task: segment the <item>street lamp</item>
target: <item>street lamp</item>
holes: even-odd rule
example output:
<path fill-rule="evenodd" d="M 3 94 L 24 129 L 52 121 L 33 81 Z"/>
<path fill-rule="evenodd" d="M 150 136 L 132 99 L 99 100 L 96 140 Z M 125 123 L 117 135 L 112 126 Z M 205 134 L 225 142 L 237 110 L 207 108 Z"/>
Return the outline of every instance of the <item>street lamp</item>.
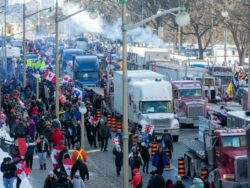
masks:
<path fill-rule="evenodd" d="M 87 109 L 84 102 L 81 102 L 80 106 L 79 107 L 79 111 L 81 114 L 81 146 L 84 150 L 84 134 L 85 130 L 84 121 L 85 121 L 84 117 L 85 113 L 86 115 Z"/>
<path fill-rule="evenodd" d="M 82 9 L 71 14 L 67 16 L 59 17 L 58 14 L 58 0 L 56 0 L 56 4 L 55 19 L 55 30 L 56 50 L 55 48 L 56 54 L 55 60 L 56 62 L 56 88 L 55 86 L 56 94 L 55 100 L 56 110 L 56 115 L 58 119 L 59 117 L 59 92 L 60 88 L 59 83 L 59 22 L 61 22 L 66 20 L 69 18 L 82 12 L 88 10 L 87 8 Z M 89 16 L 93 19 L 97 18 L 98 14 L 94 9 L 95 8 L 91 8 L 90 10 L 90 14 Z"/>
<path fill-rule="evenodd" d="M 167 10 L 161 10 L 157 12 L 157 14 L 145 19 L 137 23 L 133 24 L 127 24 L 126 14 L 127 8 L 126 6 L 127 0 L 121 0 L 122 4 L 122 25 L 123 47 L 123 144 L 124 152 L 123 150 L 124 156 L 123 155 L 124 169 L 124 188 L 128 188 L 129 186 L 129 177 L 128 152 L 129 154 L 128 147 L 128 86 L 127 65 L 127 30 L 129 30 L 134 29 L 143 25 L 159 17 L 169 14 L 171 14 L 178 11 L 178 13 L 176 16 L 176 23 L 181 25 L 179 26 L 184 26 L 188 25 L 190 21 L 190 19 L 189 15 L 185 13 L 185 9 L 184 9 L 180 7 L 174 8 Z"/>
<path fill-rule="evenodd" d="M 227 19 L 229 15 L 227 11 L 225 10 L 221 12 L 222 17 L 225 19 L 224 35 L 224 61 L 223 65 L 226 66 L 227 66 L 227 28 L 226 19 Z"/>

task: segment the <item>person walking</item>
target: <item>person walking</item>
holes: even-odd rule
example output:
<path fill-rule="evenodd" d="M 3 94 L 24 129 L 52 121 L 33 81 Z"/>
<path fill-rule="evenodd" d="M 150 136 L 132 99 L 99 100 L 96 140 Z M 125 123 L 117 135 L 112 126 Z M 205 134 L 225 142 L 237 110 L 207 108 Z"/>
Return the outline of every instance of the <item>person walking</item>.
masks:
<path fill-rule="evenodd" d="M 133 169 L 140 169 L 140 165 L 141 166 L 143 165 L 143 161 L 141 156 L 139 152 L 138 152 L 136 147 L 134 147 L 136 146 L 132 147 L 132 151 L 129 155 L 129 163 L 131 170 L 131 174 L 133 178 L 134 172 L 133 174 Z"/>
<path fill-rule="evenodd" d="M 171 179 L 169 179 L 166 181 L 165 188 L 174 188 L 174 185 Z"/>
<path fill-rule="evenodd" d="M 116 145 L 116 146 L 113 151 L 113 156 L 114 154 L 115 158 L 116 172 L 117 176 L 120 176 L 121 166 L 122 168 L 123 162 L 123 153 L 121 148 L 120 145 Z"/>
<path fill-rule="evenodd" d="M 13 188 L 14 181 L 16 177 L 16 167 L 14 163 L 11 159 L 10 157 L 5 157 L 7 158 L 4 158 L 2 163 L 1 166 L 1 171 L 3 174 L 3 183 L 5 188 Z"/>
<path fill-rule="evenodd" d="M 71 173 L 71 179 L 73 179 L 73 178 L 78 170 L 79 170 L 81 178 L 83 181 L 88 180 L 89 180 L 89 172 L 87 166 L 82 160 L 81 158 L 78 158 L 74 165 L 72 166 Z"/>
<path fill-rule="evenodd" d="M 134 176 L 133 175 L 133 179 L 129 182 L 133 185 L 133 188 L 142 188 L 143 187 L 142 184 L 142 177 L 140 173 L 139 174 L 139 169 L 138 168 L 134 168 L 132 171 Z"/>
<path fill-rule="evenodd" d="M 60 128 L 55 128 L 54 132 L 53 133 L 50 138 L 51 141 L 53 145 L 54 146 L 58 145 L 64 138 L 60 130 L 58 129 Z"/>
<path fill-rule="evenodd" d="M 173 139 L 170 133 L 167 133 L 165 131 L 162 137 L 162 146 L 164 150 L 166 150 L 170 151 L 170 154 L 169 159 L 173 158 L 172 157 L 173 147 Z"/>
<path fill-rule="evenodd" d="M 77 171 L 76 174 L 75 174 L 73 179 L 72 180 L 73 188 L 86 188 L 86 187 L 83 181 L 80 176 L 79 171 Z"/>
<path fill-rule="evenodd" d="M 78 145 L 77 144 L 76 149 L 73 153 L 72 156 L 72 160 L 74 164 L 79 158 L 82 159 L 83 162 L 86 163 L 87 163 L 87 154 L 85 150 L 80 147 L 82 146 Z"/>
<path fill-rule="evenodd" d="M 53 188 L 73 188 L 73 185 L 71 181 L 67 178 L 67 174 L 63 173 L 62 173 L 60 177 L 58 177 L 60 178 L 56 180 L 52 187 Z"/>
<path fill-rule="evenodd" d="M 28 135 L 26 139 L 26 143 L 27 147 L 26 155 L 25 156 L 26 166 L 32 170 L 33 162 L 34 151 L 36 146 L 32 138 Z"/>
<path fill-rule="evenodd" d="M 155 173 L 155 175 L 152 180 L 152 184 L 154 188 L 165 188 L 165 181 L 162 175 L 159 170 L 156 170 Z"/>
<path fill-rule="evenodd" d="M 52 172 L 54 171 L 50 171 L 48 175 L 45 180 L 44 184 L 44 188 L 52 188 L 54 183 L 55 183 L 56 179 L 56 177 L 54 173 Z"/>
<path fill-rule="evenodd" d="M 49 149 L 48 142 L 45 138 L 44 135 L 40 135 L 40 137 L 36 142 L 38 155 L 40 166 L 40 170 L 44 170 L 42 169 L 46 170 L 46 156 Z"/>
<path fill-rule="evenodd" d="M 141 155 L 144 163 L 143 166 L 143 171 L 145 174 L 145 170 L 148 175 L 149 164 L 150 156 L 148 147 L 147 147 L 145 142 L 142 142 L 141 145 Z"/>
<path fill-rule="evenodd" d="M 174 186 L 176 188 L 185 188 L 185 186 L 182 181 L 181 176 L 180 178 L 178 175 L 177 180 Z"/>
<path fill-rule="evenodd" d="M 101 119 L 101 126 L 99 132 L 100 130 L 101 144 L 101 151 L 107 151 L 108 141 L 109 137 L 111 140 L 111 133 L 110 129 L 105 122 Z"/>
<path fill-rule="evenodd" d="M 163 170 L 165 166 L 169 160 L 165 152 L 163 152 L 161 144 L 160 146 L 159 144 L 158 149 L 157 151 L 153 157 L 152 161 L 152 165 L 157 168 L 158 171 L 159 169 L 159 173 L 162 174 L 163 172 Z"/>

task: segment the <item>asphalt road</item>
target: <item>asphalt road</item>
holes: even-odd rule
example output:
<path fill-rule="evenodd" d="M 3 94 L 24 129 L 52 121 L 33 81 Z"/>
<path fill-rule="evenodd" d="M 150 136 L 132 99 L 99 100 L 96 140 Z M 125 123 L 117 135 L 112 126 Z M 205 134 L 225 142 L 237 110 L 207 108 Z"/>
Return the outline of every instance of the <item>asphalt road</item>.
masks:
<path fill-rule="evenodd" d="M 86 149 L 88 153 L 88 160 L 87 164 L 90 172 L 90 180 L 87 181 L 86 184 L 88 188 L 121 188 L 123 184 L 123 171 L 120 177 L 116 176 L 114 160 L 112 153 L 113 144 L 110 141 L 109 147 L 107 152 L 102 152 L 98 149 L 89 149 L 86 145 Z M 182 142 L 183 139 L 193 139 L 198 136 L 198 131 L 195 129 L 182 129 L 180 135 L 180 139 L 178 143 L 174 143 L 174 148 L 173 157 L 171 161 L 171 169 L 165 170 L 163 175 L 164 175 L 165 180 L 170 179 L 175 183 L 177 175 L 178 174 L 177 169 L 177 164 L 178 158 L 182 156 L 186 149 Z M 35 188 L 43 188 L 43 184 L 45 179 L 52 167 L 51 161 L 52 160 L 48 159 L 47 170 L 39 170 L 38 158 L 35 155 L 33 169 L 29 178 L 31 185 Z M 151 175 L 143 173 L 141 168 L 141 172 L 143 176 L 143 187 L 146 187 L 150 176 Z M 189 188 L 191 183 L 190 179 L 184 179 L 183 181 L 187 188 Z M 150 171 L 155 170 L 150 163 Z"/>

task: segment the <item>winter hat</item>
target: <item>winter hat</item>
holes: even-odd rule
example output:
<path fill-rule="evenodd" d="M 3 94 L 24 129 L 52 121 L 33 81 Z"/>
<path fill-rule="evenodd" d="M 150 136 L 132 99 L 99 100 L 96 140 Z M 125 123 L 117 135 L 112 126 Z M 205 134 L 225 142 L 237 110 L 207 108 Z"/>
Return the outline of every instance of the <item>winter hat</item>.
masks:
<path fill-rule="evenodd" d="M 51 171 L 50 170 L 49 175 L 54 175 L 54 173 L 55 172 Z"/>
<path fill-rule="evenodd" d="M 133 174 L 135 174 L 139 172 L 139 169 L 138 168 L 134 168 L 133 170 Z"/>

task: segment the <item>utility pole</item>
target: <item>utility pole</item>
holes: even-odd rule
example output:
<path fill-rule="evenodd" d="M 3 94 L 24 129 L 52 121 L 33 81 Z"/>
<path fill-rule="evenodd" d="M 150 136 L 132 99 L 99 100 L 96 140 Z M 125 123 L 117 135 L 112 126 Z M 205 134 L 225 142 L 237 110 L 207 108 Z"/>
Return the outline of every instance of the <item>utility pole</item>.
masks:
<path fill-rule="evenodd" d="M 56 44 L 56 58 L 55 56 L 56 64 L 56 84 L 55 88 L 56 94 L 55 98 L 56 112 L 56 116 L 59 120 L 59 29 L 58 25 L 59 27 L 58 12 L 58 1 L 56 0 L 56 4 L 55 19 L 55 31 L 56 37 L 55 35 L 56 42 L 55 40 Z"/>
<path fill-rule="evenodd" d="M 6 16 L 7 12 L 7 0 L 5 0 L 4 5 L 4 39 L 3 44 L 4 48 L 3 65 L 5 73 L 7 74 L 7 50 L 6 46 L 7 44 L 6 40 L 7 30 L 6 32 L 7 23 L 6 18 L 7 20 Z"/>
<path fill-rule="evenodd" d="M 213 58 L 214 56 L 214 39 L 213 34 L 214 20 L 214 0 L 211 0 L 211 6 L 212 4 L 211 13 L 211 32 L 210 30 L 211 34 L 211 54 Z M 215 62 L 215 59 L 214 60 Z"/>
<path fill-rule="evenodd" d="M 129 175 L 128 152 L 129 154 L 128 147 L 128 101 L 128 86 L 127 67 L 127 32 L 125 26 L 127 23 L 126 15 L 126 11 L 127 7 L 126 6 L 127 0 L 122 0 L 122 29 L 123 49 L 123 157 L 124 169 L 123 167 L 124 173 L 124 178 L 123 187 L 125 188 L 129 188 Z"/>
<path fill-rule="evenodd" d="M 26 84 L 26 11 L 25 0 L 23 0 L 23 85 L 25 88 Z"/>

